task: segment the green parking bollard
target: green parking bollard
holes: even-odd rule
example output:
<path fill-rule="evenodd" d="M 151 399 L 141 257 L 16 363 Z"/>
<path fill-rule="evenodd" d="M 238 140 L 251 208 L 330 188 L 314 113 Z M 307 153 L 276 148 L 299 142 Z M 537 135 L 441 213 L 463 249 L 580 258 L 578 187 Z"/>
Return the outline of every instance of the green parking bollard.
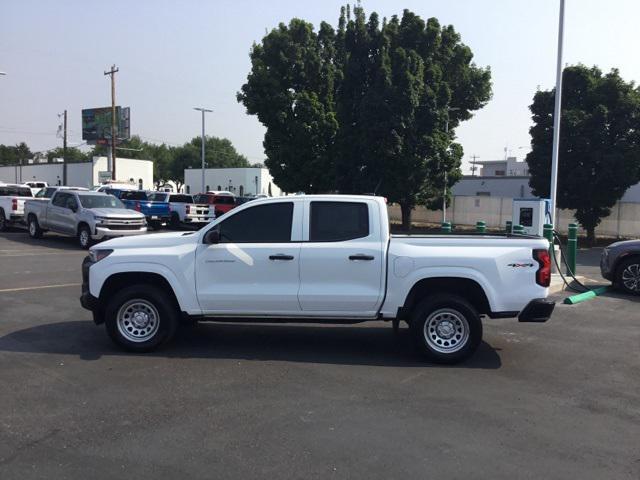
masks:
<path fill-rule="evenodd" d="M 550 253 L 552 253 L 552 249 L 554 244 L 553 235 L 553 225 L 551 224 L 544 224 L 543 227 L 543 236 L 548 240 L 549 244 Z"/>
<path fill-rule="evenodd" d="M 452 228 L 451 227 L 451 223 L 449 222 L 442 222 L 441 227 L 442 232 L 445 233 L 451 233 Z"/>
<path fill-rule="evenodd" d="M 506 221 L 506 223 L 505 230 L 507 234 L 511 234 L 512 232 L 512 221 Z"/>
<path fill-rule="evenodd" d="M 515 235 L 520 235 L 524 234 L 524 227 L 521 225 L 514 225 L 513 228 L 513 232 L 511 232 Z"/>
<path fill-rule="evenodd" d="M 478 221 L 476 224 L 476 231 L 480 233 L 485 233 L 486 231 L 486 223 L 483 221 Z"/>
<path fill-rule="evenodd" d="M 567 257 L 566 261 L 567 263 L 567 274 L 572 275 L 576 275 L 576 266 L 577 244 L 577 237 L 578 225 L 573 223 L 568 225 Z"/>

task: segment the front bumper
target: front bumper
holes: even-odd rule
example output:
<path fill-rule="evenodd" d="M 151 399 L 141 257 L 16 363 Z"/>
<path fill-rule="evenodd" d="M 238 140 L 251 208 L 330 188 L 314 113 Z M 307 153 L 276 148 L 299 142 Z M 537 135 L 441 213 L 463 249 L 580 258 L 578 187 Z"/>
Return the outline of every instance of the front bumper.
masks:
<path fill-rule="evenodd" d="M 518 322 L 535 322 L 539 323 L 546 322 L 550 318 L 555 306 L 555 302 L 546 298 L 538 298 L 530 301 L 518 316 Z"/>
<path fill-rule="evenodd" d="M 107 227 L 96 227 L 95 232 L 92 236 L 93 239 L 98 240 L 105 238 L 111 238 L 125 236 L 132 236 L 139 235 L 147 233 L 147 227 L 145 226 L 138 229 L 132 230 L 114 230 Z"/>
<path fill-rule="evenodd" d="M 604 249 L 600 261 L 600 268 L 602 277 L 610 281 L 613 281 L 613 274 L 609 260 L 609 251 L 606 249 Z"/>
<path fill-rule="evenodd" d="M 184 219 L 184 223 L 198 223 L 205 224 L 210 222 L 215 219 L 215 217 L 199 216 L 186 216 Z"/>
<path fill-rule="evenodd" d="M 82 283 L 80 301 L 82 307 L 93 312 L 93 319 L 96 324 L 99 324 L 104 322 L 101 312 L 99 299 L 91 294 L 89 286 L 89 270 L 93 262 L 88 255 L 82 262 Z"/>

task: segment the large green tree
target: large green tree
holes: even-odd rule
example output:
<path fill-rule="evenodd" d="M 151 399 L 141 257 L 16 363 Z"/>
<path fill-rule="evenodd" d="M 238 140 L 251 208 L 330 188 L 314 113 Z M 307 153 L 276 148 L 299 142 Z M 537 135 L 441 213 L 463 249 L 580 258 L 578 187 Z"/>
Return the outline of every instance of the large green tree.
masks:
<path fill-rule="evenodd" d="M 631 82 L 625 82 L 615 68 L 605 75 L 597 68 L 578 65 L 565 68 L 563 73 L 562 110 L 560 133 L 557 202 L 559 208 L 576 210 L 576 218 L 585 230 L 590 244 L 594 241 L 596 227 L 629 187 L 640 180 L 640 90 Z M 530 129 L 532 150 L 526 157 L 531 175 L 530 184 L 534 194 L 543 197 L 549 196 L 555 89 L 537 92 L 530 107 L 534 124 Z"/>
<path fill-rule="evenodd" d="M 26 143 L 22 142 L 14 146 L 12 145 L 0 145 L 0 165 L 18 165 L 21 161 L 26 163 L 26 160 L 32 158 L 33 155 Z"/>
<path fill-rule="evenodd" d="M 446 175 L 450 186 L 460 177 L 461 146 L 454 143 L 456 126 L 486 103 L 491 95 L 490 70 L 476 67 L 472 61 L 473 55 L 451 26 L 441 27 L 436 18 L 425 21 L 410 11 L 381 22 L 375 11 L 367 19 L 363 8 L 342 8 L 337 29 L 323 22 L 316 34 L 310 23 L 295 19 L 271 31 L 251 51 L 252 69 L 237 98 L 267 127 L 264 143 L 268 166 L 276 182 L 286 191 L 364 193 L 378 193 L 401 205 L 404 226 L 409 228 L 411 209 L 418 203 L 440 203 Z"/>

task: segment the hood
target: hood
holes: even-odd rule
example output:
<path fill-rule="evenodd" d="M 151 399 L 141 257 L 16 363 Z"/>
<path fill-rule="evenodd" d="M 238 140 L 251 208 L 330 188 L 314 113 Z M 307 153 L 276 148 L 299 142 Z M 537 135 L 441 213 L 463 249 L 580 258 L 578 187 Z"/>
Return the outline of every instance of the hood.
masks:
<path fill-rule="evenodd" d="M 145 218 L 144 214 L 131 209 L 113 208 L 94 208 L 90 209 L 87 209 L 97 216 L 103 217 L 120 218 L 138 219 Z"/>
<path fill-rule="evenodd" d="M 629 240 L 616 242 L 606 247 L 606 248 L 610 249 L 617 248 L 632 249 L 630 248 L 640 248 L 640 239 L 638 240 Z"/>
<path fill-rule="evenodd" d="M 173 247 L 196 242 L 198 237 L 197 232 L 170 232 L 166 233 L 156 233 L 132 236 L 115 238 L 104 242 L 100 242 L 96 248 L 156 248 Z"/>

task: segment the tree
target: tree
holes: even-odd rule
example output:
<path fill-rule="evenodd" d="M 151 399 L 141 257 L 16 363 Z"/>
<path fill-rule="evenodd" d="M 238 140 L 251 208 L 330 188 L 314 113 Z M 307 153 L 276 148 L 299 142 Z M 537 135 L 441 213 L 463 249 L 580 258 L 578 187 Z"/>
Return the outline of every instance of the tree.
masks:
<path fill-rule="evenodd" d="M 22 142 L 14 146 L 0 145 L 0 165 L 18 165 L 21 161 L 24 162 L 28 159 L 32 158 L 33 154 L 29 148 L 26 143 Z"/>
<path fill-rule="evenodd" d="M 66 154 L 64 154 L 64 150 L 61 146 L 54 149 L 47 151 L 47 158 L 48 162 L 52 162 L 54 158 L 64 158 L 67 163 L 75 163 L 82 162 L 86 161 L 90 159 L 90 153 L 84 153 L 79 149 L 75 147 L 67 147 Z"/>
<path fill-rule="evenodd" d="M 451 26 L 441 28 L 436 18 L 425 21 L 408 10 L 381 23 L 375 11 L 367 19 L 362 7 L 346 7 L 341 10 L 337 31 L 323 21 L 317 34 L 309 23 L 296 19 L 271 31 L 250 51 L 252 69 L 237 99 L 267 127 L 264 143 L 268 166 L 276 182 L 286 191 L 365 193 L 378 193 L 401 205 L 404 226 L 409 228 L 411 210 L 418 202 L 431 205 L 441 199 L 446 174 L 449 186 L 459 179 L 462 147 L 453 142 L 457 125 L 486 103 L 491 95 L 490 70 L 475 67 L 471 50 L 460 41 L 460 37 Z"/>
<path fill-rule="evenodd" d="M 595 229 L 602 219 L 610 214 L 610 210 L 629 187 L 640 180 L 640 90 L 631 82 L 625 82 L 615 68 L 605 75 L 596 67 L 588 68 L 582 64 L 565 68 L 563 74 L 562 111 L 560 133 L 557 202 L 559 208 L 576 210 L 575 217 L 587 233 L 587 240 L 591 245 L 595 239 Z M 532 149 L 526 158 L 531 176 L 530 183 L 534 194 L 541 197 L 549 197 L 555 90 L 537 91 L 530 107 L 534 124 L 530 129 Z"/>

